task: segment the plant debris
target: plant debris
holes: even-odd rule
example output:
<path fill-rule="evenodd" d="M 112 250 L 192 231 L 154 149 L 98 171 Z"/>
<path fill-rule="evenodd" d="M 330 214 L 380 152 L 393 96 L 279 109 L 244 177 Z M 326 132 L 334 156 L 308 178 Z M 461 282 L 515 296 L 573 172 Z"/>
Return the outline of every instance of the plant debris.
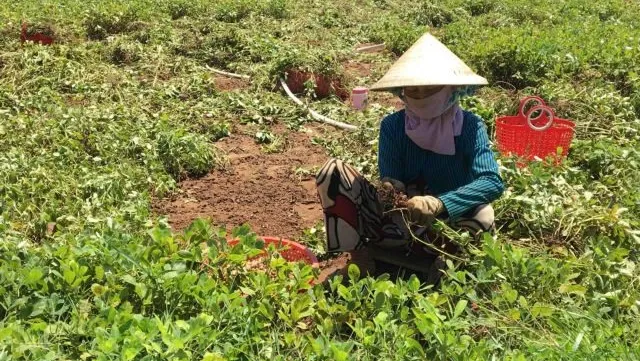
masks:
<path fill-rule="evenodd" d="M 400 209 L 406 208 L 408 199 L 407 195 L 397 190 L 388 184 L 376 184 L 376 188 L 378 192 L 378 198 L 382 205 L 385 212 Z"/>

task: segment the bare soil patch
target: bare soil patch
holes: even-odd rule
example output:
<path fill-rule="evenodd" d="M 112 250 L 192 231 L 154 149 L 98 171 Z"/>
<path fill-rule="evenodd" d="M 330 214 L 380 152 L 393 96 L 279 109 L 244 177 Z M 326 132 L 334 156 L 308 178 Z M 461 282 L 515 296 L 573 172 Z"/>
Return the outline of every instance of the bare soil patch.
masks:
<path fill-rule="evenodd" d="M 230 91 L 247 88 L 249 85 L 249 81 L 244 79 L 222 76 L 224 75 L 216 75 L 214 78 L 214 83 L 217 90 L 224 91 Z"/>
<path fill-rule="evenodd" d="M 189 179 L 180 183 L 181 193 L 172 198 L 158 201 L 154 207 L 157 213 L 167 215 L 172 228 L 182 230 L 197 218 L 210 218 L 217 224 L 224 225 L 229 230 L 236 226 L 248 223 L 258 235 L 297 239 L 305 229 L 313 226 L 322 220 L 322 212 L 315 186 L 315 171 L 328 159 L 324 149 L 311 143 L 312 136 L 319 133 L 321 128 L 307 127 L 310 133 L 300 132 L 288 132 L 282 127 L 277 126 L 272 130 L 286 138 L 286 148 L 280 153 L 266 154 L 250 135 L 242 134 L 242 129 L 216 143 L 218 147 L 222 149 L 228 154 L 230 165 L 227 169 L 214 171 L 200 179 Z M 301 168 L 308 172 L 295 172 Z"/>
<path fill-rule="evenodd" d="M 372 72 L 373 65 L 368 63 L 359 62 L 357 61 L 351 60 L 343 63 L 343 68 L 345 73 L 348 77 L 357 79 L 360 78 L 365 78 L 370 76 Z"/>

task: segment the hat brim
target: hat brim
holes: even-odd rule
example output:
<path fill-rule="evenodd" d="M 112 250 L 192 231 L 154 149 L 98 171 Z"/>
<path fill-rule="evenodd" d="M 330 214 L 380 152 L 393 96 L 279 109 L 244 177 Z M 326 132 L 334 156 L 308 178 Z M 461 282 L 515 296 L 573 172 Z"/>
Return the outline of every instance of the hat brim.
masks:
<path fill-rule="evenodd" d="M 418 79 L 404 79 L 400 80 L 386 79 L 382 79 L 369 88 L 372 91 L 386 91 L 398 88 L 424 86 L 444 86 L 448 85 L 453 86 L 469 86 L 473 85 L 480 86 L 487 85 L 488 83 L 487 79 L 478 75 L 460 78 L 455 81 L 450 80 L 440 80 L 426 81 Z"/>
<path fill-rule="evenodd" d="M 412 86 L 441 86 L 448 85 L 455 86 L 488 85 L 488 80 L 477 74 L 443 44 L 430 34 L 426 33 L 394 63 L 383 77 L 370 88 L 370 90 L 379 91 Z"/>

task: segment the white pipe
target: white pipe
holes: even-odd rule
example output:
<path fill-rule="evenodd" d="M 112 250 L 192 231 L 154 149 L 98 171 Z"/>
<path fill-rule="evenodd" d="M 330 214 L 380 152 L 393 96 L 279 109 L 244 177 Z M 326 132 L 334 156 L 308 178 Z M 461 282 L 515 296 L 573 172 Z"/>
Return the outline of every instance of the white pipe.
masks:
<path fill-rule="evenodd" d="M 206 68 L 215 73 L 226 76 L 231 77 L 243 79 L 250 79 L 250 77 L 246 75 L 239 74 L 227 72 L 215 69 L 208 66 L 206 66 Z"/>
<path fill-rule="evenodd" d="M 314 119 L 334 126 L 343 129 L 351 131 L 355 131 L 358 129 L 356 126 L 333 120 L 323 115 L 318 113 L 307 106 L 293 94 L 284 81 L 281 77 L 280 82 L 288 96 L 297 104 L 301 106 L 307 110 L 311 115 Z M 243 79 L 250 79 L 250 77 L 246 75 L 232 73 L 219 70 L 212 68 L 207 65 L 206 68 L 215 73 L 231 77 Z"/>
<path fill-rule="evenodd" d="M 383 43 L 381 44 L 371 45 L 359 48 L 356 49 L 357 52 L 362 52 L 383 50 L 385 47 L 385 43 Z"/>
<path fill-rule="evenodd" d="M 334 126 L 343 129 L 351 131 L 355 131 L 358 129 L 356 126 L 336 121 L 329 118 L 318 113 L 307 106 L 299 99 L 294 95 L 288 87 L 283 79 L 281 77 L 280 82 L 288 96 L 297 104 L 301 106 L 307 110 L 311 115 L 315 119 L 320 121 Z"/>

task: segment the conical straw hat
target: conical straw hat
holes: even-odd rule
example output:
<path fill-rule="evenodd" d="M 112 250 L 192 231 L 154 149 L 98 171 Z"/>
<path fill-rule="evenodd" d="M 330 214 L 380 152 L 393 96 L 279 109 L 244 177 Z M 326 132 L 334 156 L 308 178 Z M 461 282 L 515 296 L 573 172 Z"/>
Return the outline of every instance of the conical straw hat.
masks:
<path fill-rule="evenodd" d="M 403 54 L 377 83 L 372 86 L 370 90 L 388 90 L 394 88 L 411 86 L 450 85 L 487 85 L 487 80 L 474 72 L 460 59 L 443 44 L 430 34 L 426 33 Z"/>

